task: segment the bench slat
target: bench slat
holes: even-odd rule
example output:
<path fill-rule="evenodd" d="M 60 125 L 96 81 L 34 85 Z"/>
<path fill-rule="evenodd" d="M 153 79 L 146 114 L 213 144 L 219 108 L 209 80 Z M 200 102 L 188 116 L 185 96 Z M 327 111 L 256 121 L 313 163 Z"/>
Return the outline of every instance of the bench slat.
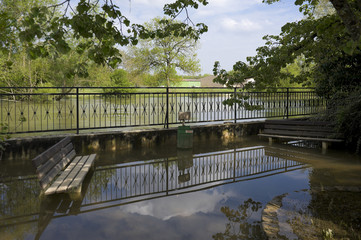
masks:
<path fill-rule="evenodd" d="M 58 164 L 59 161 L 66 156 L 73 150 L 73 146 L 72 143 L 70 143 L 63 148 L 46 162 L 42 165 L 37 168 L 38 177 L 41 178 L 49 172 L 54 166 Z"/>
<path fill-rule="evenodd" d="M 331 138 L 332 134 L 331 134 L 327 132 L 316 132 L 298 131 L 294 131 L 280 130 L 268 129 L 264 129 L 264 133 L 267 134 L 282 135 L 286 136 L 290 136 L 309 137 L 320 137 Z"/>
<path fill-rule="evenodd" d="M 289 120 L 266 120 L 265 123 L 268 124 L 276 124 L 291 125 L 295 125 L 312 126 L 330 126 L 330 124 L 329 122 L 319 121 L 307 121 Z"/>
<path fill-rule="evenodd" d="M 333 133 L 334 131 L 332 127 L 326 127 L 328 126 L 323 127 L 317 126 L 307 126 L 289 125 L 280 125 L 270 124 L 266 124 L 265 127 L 265 129 L 271 129 L 290 130 L 295 131 L 299 130 L 304 131 L 309 131 L 326 132 Z"/>
<path fill-rule="evenodd" d="M 266 137 L 277 138 L 289 139 L 302 140 L 318 141 L 331 142 L 337 142 L 339 143 L 344 141 L 341 139 L 322 138 L 307 137 L 289 136 L 276 135 L 268 134 L 264 134 L 260 133 L 262 134 L 258 134 L 258 136 Z"/>
<path fill-rule="evenodd" d="M 87 173 L 88 173 L 94 162 L 96 154 L 91 154 L 85 163 L 76 176 L 72 183 L 68 186 L 68 190 L 70 190 L 78 187 L 83 181 Z"/>
<path fill-rule="evenodd" d="M 75 150 L 73 150 L 66 156 L 56 165 L 43 177 L 42 177 L 40 181 L 39 181 L 42 188 L 45 188 L 54 178 L 75 156 L 76 155 Z"/>
<path fill-rule="evenodd" d="M 69 144 L 71 141 L 71 137 L 66 137 L 53 146 L 48 149 L 33 159 L 32 161 L 35 168 L 38 168 L 38 166 L 43 164 L 56 153 L 65 146 Z"/>
<path fill-rule="evenodd" d="M 75 177 L 78 173 L 89 157 L 90 156 L 83 156 L 75 167 L 73 167 L 68 175 L 64 180 L 62 184 L 60 185 L 56 191 L 56 193 L 60 193 L 65 192 L 68 190 L 68 186 L 71 184 Z"/>
<path fill-rule="evenodd" d="M 81 156 L 78 156 L 74 158 L 74 159 L 69 165 L 62 173 L 52 184 L 45 192 L 45 196 L 46 195 L 54 194 L 58 188 L 63 182 L 66 177 L 68 176 L 71 171 L 79 161 L 81 158 Z"/>

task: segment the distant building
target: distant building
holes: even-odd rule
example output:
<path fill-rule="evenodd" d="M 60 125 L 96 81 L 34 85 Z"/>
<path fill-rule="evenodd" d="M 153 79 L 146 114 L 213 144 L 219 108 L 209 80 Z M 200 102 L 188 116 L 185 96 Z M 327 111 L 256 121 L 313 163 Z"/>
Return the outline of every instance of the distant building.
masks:
<path fill-rule="evenodd" d="M 251 83 L 255 83 L 255 80 L 252 78 L 247 78 L 249 79 L 245 79 L 243 83 L 239 83 L 233 84 L 233 87 L 239 88 L 243 88 L 246 84 Z"/>
<path fill-rule="evenodd" d="M 249 79 L 245 79 L 244 84 L 251 83 L 255 83 L 255 82 L 254 78 L 247 78 Z"/>
<path fill-rule="evenodd" d="M 213 82 L 213 81 L 215 77 L 216 76 L 209 75 L 211 76 L 207 76 L 199 79 L 199 80 L 201 83 L 201 87 L 224 87 L 224 85 L 217 83 Z"/>
<path fill-rule="evenodd" d="M 211 75 L 198 79 L 184 79 L 176 85 L 178 86 L 177 87 L 220 87 L 226 87 L 225 85 L 213 82 L 213 81 L 215 78 L 216 77 Z M 248 78 L 241 84 L 235 84 L 234 87 L 243 88 L 244 85 L 251 82 L 253 83 L 256 81 L 252 78 Z"/>
<path fill-rule="evenodd" d="M 214 83 L 213 80 L 216 77 L 214 76 L 208 76 L 198 79 L 184 79 L 176 85 L 178 86 L 176 87 L 224 87 L 223 85 L 218 83 Z"/>

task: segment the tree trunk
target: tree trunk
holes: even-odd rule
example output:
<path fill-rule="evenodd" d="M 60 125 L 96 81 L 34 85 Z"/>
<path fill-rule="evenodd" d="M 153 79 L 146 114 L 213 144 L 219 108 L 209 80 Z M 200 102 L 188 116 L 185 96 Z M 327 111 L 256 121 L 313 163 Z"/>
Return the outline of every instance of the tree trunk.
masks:
<path fill-rule="evenodd" d="M 9 62 L 11 59 L 12 45 L 12 42 L 9 47 L 8 60 Z"/>

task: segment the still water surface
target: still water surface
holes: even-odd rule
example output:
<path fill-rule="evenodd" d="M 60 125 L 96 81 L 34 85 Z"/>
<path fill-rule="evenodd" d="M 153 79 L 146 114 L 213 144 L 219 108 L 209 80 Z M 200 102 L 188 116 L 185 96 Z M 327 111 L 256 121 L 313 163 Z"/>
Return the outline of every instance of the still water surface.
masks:
<path fill-rule="evenodd" d="M 266 237 L 261 225 L 262 213 L 268 202 L 278 196 L 288 194 L 283 203 L 287 210 L 292 209 L 293 202 L 295 211 L 320 218 L 325 221 L 332 221 L 334 225 L 322 225 L 305 237 L 296 229 L 291 230 L 293 218 L 288 216 L 289 228 L 280 228 L 279 234 L 286 239 L 306 239 L 312 236 L 316 239 L 323 236 L 322 230 L 331 228 L 335 237 L 339 234 L 350 237 L 350 227 L 352 236 L 360 236 L 360 218 L 348 216 L 339 223 L 321 209 L 329 209 L 340 201 L 335 198 L 320 198 L 320 194 L 336 187 L 347 189 L 361 187 L 361 166 L 359 157 L 339 151 L 328 151 L 325 155 L 318 149 L 274 144 L 270 147 L 266 142 L 251 138 L 245 138 L 238 142 L 223 144 L 216 142 L 208 142 L 189 151 L 166 148 L 137 149 L 117 152 L 101 151 L 97 153 L 96 168 L 87 178 L 83 186 L 83 192 L 79 199 L 72 200 L 66 194 L 48 198 L 41 198 L 37 180 L 34 176 L 35 171 L 27 161 L 0 161 L 0 239 L 199 239 L 265 239 Z M 351 196 L 345 206 L 355 206 L 354 196 Z M 336 196 L 349 195 L 350 191 L 338 191 Z M 325 207 L 315 204 L 316 199 L 323 199 Z M 337 227 L 347 229 L 348 234 L 336 229 Z M 344 208 L 352 211 L 356 209 Z M 279 217 L 280 221 L 286 217 Z"/>

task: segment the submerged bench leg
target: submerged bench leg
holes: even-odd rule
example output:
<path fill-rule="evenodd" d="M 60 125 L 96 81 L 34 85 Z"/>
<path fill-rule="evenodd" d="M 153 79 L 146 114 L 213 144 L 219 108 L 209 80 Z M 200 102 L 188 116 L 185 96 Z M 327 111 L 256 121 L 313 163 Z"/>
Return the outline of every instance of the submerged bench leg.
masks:
<path fill-rule="evenodd" d="M 77 187 L 72 189 L 69 193 L 70 199 L 75 200 L 81 199 L 82 197 L 82 183 L 81 185 Z"/>
<path fill-rule="evenodd" d="M 273 145 L 272 144 L 274 141 L 275 140 L 271 137 L 268 138 L 269 144 L 269 145 Z"/>
<path fill-rule="evenodd" d="M 322 144 L 322 153 L 326 153 L 327 150 L 330 144 L 331 143 L 323 141 Z"/>

